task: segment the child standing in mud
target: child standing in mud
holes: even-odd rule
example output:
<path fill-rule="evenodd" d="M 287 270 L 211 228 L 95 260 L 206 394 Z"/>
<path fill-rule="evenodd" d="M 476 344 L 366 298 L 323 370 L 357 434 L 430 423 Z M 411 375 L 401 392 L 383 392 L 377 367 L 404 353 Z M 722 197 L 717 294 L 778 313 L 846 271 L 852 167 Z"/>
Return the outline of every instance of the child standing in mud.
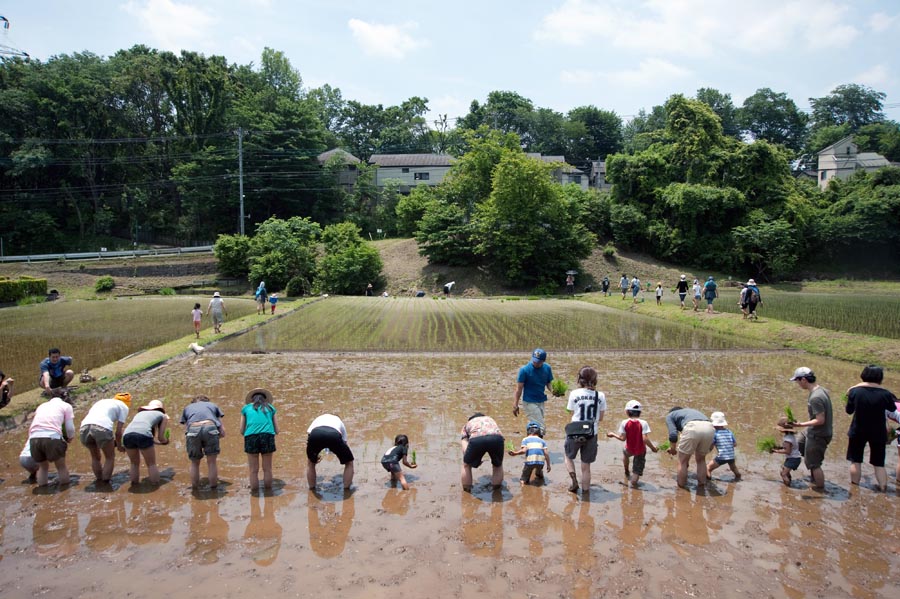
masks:
<path fill-rule="evenodd" d="M 645 467 L 646 451 L 648 447 L 655 453 L 659 450 L 649 438 L 650 428 L 648 422 L 639 418 L 642 411 L 642 405 L 637 400 L 631 400 L 626 404 L 625 411 L 628 418 L 621 422 L 616 432 L 607 432 L 607 438 L 615 438 L 624 442 L 623 453 L 624 472 L 632 487 L 637 488 Z M 631 457 L 633 459 L 633 463 L 629 469 Z"/>
<path fill-rule="evenodd" d="M 538 422 L 530 421 L 526 428 L 527 436 L 522 440 L 520 448 L 514 451 L 508 451 L 509 456 L 513 456 L 525 454 L 525 462 L 520 480 L 522 486 L 529 484 L 532 474 L 534 474 L 535 479 L 542 482 L 544 478 L 543 470 L 545 463 L 549 473 L 551 469 L 549 449 L 543 438 L 544 429 Z"/>
<path fill-rule="evenodd" d="M 265 389 L 258 388 L 250 391 L 247 395 L 241 412 L 240 431 L 244 438 L 244 449 L 248 459 L 249 488 L 253 491 L 259 490 L 259 474 L 260 460 L 262 464 L 264 488 L 271 489 L 273 480 L 272 465 L 273 454 L 276 450 L 275 443 L 275 437 L 279 431 L 276 416 L 276 410 L 272 404 L 273 398 L 270 392 Z"/>
<path fill-rule="evenodd" d="M 781 476 L 783 483 L 787 486 L 791 486 L 792 478 L 791 472 L 797 470 L 801 464 L 802 456 L 799 449 L 799 444 L 796 435 L 795 430 L 789 426 L 789 421 L 787 416 L 783 416 L 779 418 L 776 429 L 783 434 L 782 448 L 773 448 L 770 452 L 786 455 L 781 470 Z"/>
<path fill-rule="evenodd" d="M 711 421 L 715 429 L 715 434 L 714 441 L 717 452 L 717 456 L 707 464 L 707 475 L 711 478 L 713 471 L 719 467 L 727 464 L 734 475 L 734 482 L 741 481 L 741 475 L 736 465 L 736 457 L 735 453 L 736 441 L 733 432 L 727 429 L 727 422 L 723 412 L 713 412 L 711 415 Z"/>
<path fill-rule="evenodd" d="M 201 338 L 200 337 L 200 332 L 203 313 L 201 309 L 201 303 L 195 303 L 194 308 L 191 312 L 194 330 L 197 339 Z"/>
<path fill-rule="evenodd" d="M 400 466 L 401 461 L 404 466 L 413 469 L 418 468 L 414 459 L 411 463 L 408 459 L 409 443 L 407 435 L 400 434 L 395 437 L 394 444 L 383 456 L 381 460 L 381 465 L 386 471 L 390 473 L 390 480 L 392 484 L 396 481 L 400 482 L 402 489 L 408 490 L 409 486 L 404 474 Z"/>

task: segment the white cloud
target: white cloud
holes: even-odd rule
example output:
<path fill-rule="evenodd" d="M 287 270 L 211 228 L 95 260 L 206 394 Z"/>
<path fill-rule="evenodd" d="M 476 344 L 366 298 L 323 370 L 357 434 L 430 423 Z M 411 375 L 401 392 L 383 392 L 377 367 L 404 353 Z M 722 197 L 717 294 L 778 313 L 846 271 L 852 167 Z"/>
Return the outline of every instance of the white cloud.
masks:
<path fill-rule="evenodd" d="M 892 16 L 882 12 L 878 12 L 869 17 L 869 26 L 874 32 L 879 33 L 886 31 L 891 28 L 900 21 L 900 16 L 896 15 Z"/>
<path fill-rule="evenodd" d="M 560 74 L 560 80 L 564 83 L 575 85 L 589 85 L 600 82 L 631 87 L 643 87 L 656 86 L 687 77 L 691 75 L 691 71 L 664 60 L 653 58 L 649 58 L 641 61 L 636 68 L 611 71 L 593 71 L 580 69 L 570 70 L 563 70 Z"/>
<path fill-rule="evenodd" d="M 172 0 L 131 0 L 122 6 L 123 10 L 137 18 L 142 29 L 150 35 L 151 43 L 161 49 L 177 52 L 183 49 L 197 50 L 209 47 L 212 40 L 212 29 L 217 20 L 213 15 L 197 7 L 184 3 L 179 3 Z"/>
<path fill-rule="evenodd" d="M 429 127 L 435 128 L 433 121 L 442 115 L 447 115 L 450 127 L 455 127 L 455 118 L 465 116 L 469 111 L 471 99 L 465 99 L 452 95 L 443 95 L 433 99 L 429 99 L 429 111 L 427 117 Z"/>
<path fill-rule="evenodd" d="M 348 23 L 354 38 L 367 55 L 384 58 L 395 59 L 402 59 L 410 52 L 427 45 L 427 41 L 416 39 L 407 32 L 418 27 L 416 23 L 392 24 L 384 24 L 370 23 L 357 19 L 351 19 Z"/>
<path fill-rule="evenodd" d="M 649 55 L 669 56 L 673 54 L 705 58 L 733 48 L 756 54 L 795 46 L 798 42 L 809 49 L 828 47 L 847 48 L 860 33 L 848 20 L 855 15 L 848 4 L 831 0 L 758 0 L 754 2 L 722 2 L 718 0 L 646 0 L 642 2 L 623 0 L 566 0 L 563 4 L 545 16 L 534 35 L 536 40 L 577 46 L 592 45 L 608 45 Z"/>
<path fill-rule="evenodd" d="M 866 85 L 872 87 L 879 87 L 888 84 L 891 80 L 888 68 L 883 64 L 878 64 L 850 78 L 852 82 Z"/>

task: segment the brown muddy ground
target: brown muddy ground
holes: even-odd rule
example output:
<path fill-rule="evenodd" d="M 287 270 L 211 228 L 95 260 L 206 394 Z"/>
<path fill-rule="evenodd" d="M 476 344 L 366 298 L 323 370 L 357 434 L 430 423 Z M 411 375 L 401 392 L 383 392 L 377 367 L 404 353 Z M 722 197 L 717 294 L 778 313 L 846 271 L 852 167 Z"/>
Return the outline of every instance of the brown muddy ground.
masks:
<path fill-rule="evenodd" d="M 128 484 L 127 459 L 120 453 L 112 486 L 94 484 L 86 450 L 77 443 L 70 447 L 69 464 L 78 481 L 64 490 L 52 485 L 42 492 L 27 484 L 16 460 L 26 435 L 24 429 L 0 435 L 0 588 L 4 597 L 245 597 L 251 595 L 373 597 L 459 597 L 465 593 L 501 597 L 691 596 L 816 597 L 896 596 L 898 590 L 900 498 L 892 480 L 888 494 L 874 493 L 868 466 L 862 487 L 850 489 L 844 453 L 848 417 L 841 411 L 840 392 L 855 381 L 858 366 L 795 352 L 712 352 L 551 353 L 553 372 L 570 382 L 581 364 L 596 364 L 611 406 L 605 424 L 614 430 L 627 399 L 642 399 L 655 441 L 664 439 L 663 415 L 674 402 L 706 410 L 724 409 L 738 440 L 742 483 L 720 469 L 707 492 L 675 488 L 673 457 L 651 454 L 640 491 L 621 486 L 620 443 L 603 440 L 589 497 L 567 493 L 562 454 L 563 401 L 548 404 L 548 432 L 553 468 L 544 487 L 519 487 L 522 458 L 506 458 L 504 490 L 490 491 L 487 466 L 478 470 L 473 494 L 460 491 L 458 431 L 470 413 L 478 409 L 496 417 L 507 438 L 519 443 L 525 422 L 510 415 L 514 376 L 528 354 L 354 354 L 346 353 L 214 354 L 174 362 L 131 381 L 135 405 L 162 397 L 175 419 L 193 394 L 205 392 L 225 410 L 227 431 L 220 460 L 221 489 L 191 491 L 180 426 L 174 426 L 173 443 L 157 450 L 166 481 L 159 488 Z M 796 365 L 813 367 L 836 399 L 836 438 L 827 455 L 828 491 L 819 495 L 801 481 L 786 489 L 778 478 L 780 458 L 756 453 L 755 439 L 767 433 L 787 402 L 799 413 L 806 395 L 786 379 Z M 275 460 L 276 490 L 256 496 L 246 488 L 246 462 L 237 428 L 244 392 L 260 384 L 274 391 L 281 428 Z M 340 468 L 332 455 L 321 465 L 318 492 L 305 488 L 305 429 L 323 411 L 343 417 L 358 462 L 353 491 L 346 495 L 340 489 Z M 400 431 L 409 435 L 421 467 L 409 473 L 411 491 L 390 487 L 378 460 Z M 897 449 L 890 447 L 887 467 L 896 467 Z M 87 411 L 83 404 L 76 409 L 76 425 Z"/>

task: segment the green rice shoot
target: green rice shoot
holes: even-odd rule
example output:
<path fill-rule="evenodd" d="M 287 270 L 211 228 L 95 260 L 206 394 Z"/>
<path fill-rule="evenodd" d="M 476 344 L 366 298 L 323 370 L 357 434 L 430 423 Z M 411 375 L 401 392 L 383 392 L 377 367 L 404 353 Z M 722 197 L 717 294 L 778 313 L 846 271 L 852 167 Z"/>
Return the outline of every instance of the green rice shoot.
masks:
<path fill-rule="evenodd" d="M 759 452 L 766 453 L 770 453 L 779 446 L 773 436 L 767 436 L 757 439 L 757 448 Z"/>
<path fill-rule="evenodd" d="M 849 399 L 849 397 L 847 393 L 843 393 L 845 394 L 842 394 L 841 399 L 842 403 L 845 405 L 848 403 Z"/>
<path fill-rule="evenodd" d="M 417 462 L 416 451 L 414 448 L 411 453 L 411 457 L 412 459 L 411 461 L 414 466 Z"/>
<path fill-rule="evenodd" d="M 505 443 L 505 447 L 507 451 L 511 452 L 515 451 L 515 447 L 512 441 L 507 440 Z"/>
<path fill-rule="evenodd" d="M 789 423 L 793 423 L 797 422 L 797 421 L 791 408 L 789 405 L 785 405 L 784 412 L 787 418 Z"/>
<path fill-rule="evenodd" d="M 559 397 L 564 396 L 567 392 L 569 387 L 563 380 L 559 379 L 555 379 L 551 381 L 551 391 L 554 396 Z"/>
<path fill-rule="evenodd" d="M 664 452 L 669 450 L 671 446 L 671 443 L 667 440 L 661 443 L 657 446 L 658 450 Z"/>

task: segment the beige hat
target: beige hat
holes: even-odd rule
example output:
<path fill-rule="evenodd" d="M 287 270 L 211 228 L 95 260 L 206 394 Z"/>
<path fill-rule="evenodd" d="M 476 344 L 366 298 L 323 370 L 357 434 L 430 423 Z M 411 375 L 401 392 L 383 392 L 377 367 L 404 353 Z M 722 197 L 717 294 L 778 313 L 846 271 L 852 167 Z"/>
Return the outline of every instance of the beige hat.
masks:
<path fill-rule="evenodd" d="M 711 415 L 711 423 L 715 426 L 726 426 L 728 425 L 727 421 L 723 412 L 713 412 Z"/>
<path fill-rule="evenodd" d="M 755 280 L 751 278 L 751 279 L 748 280 L 746 284 L 755 286 L 756 284 Z"/>
<path fill-rule="evenodd" d="M 248 393 L 245 399 L 245 404 L 253 403 L 254 396 L 258 394 L 263 395 L 268 403 L 273 403 L 273 398 L 272 394 L 268 390 L 261 388 L 255 388 Z"/>
<path fill-rule="evenodd" d="M 220 294 L 220 292 L 216 291 L 215 293 L 214 291 L 213 297 L 221 297 Z"/>
<path fill-rule="evenodd" d="M 163 402 L 159 400 L 152 400 L 146 405 L 139 408 L 139 411 L 160 411 L 165 413 Z"/>

